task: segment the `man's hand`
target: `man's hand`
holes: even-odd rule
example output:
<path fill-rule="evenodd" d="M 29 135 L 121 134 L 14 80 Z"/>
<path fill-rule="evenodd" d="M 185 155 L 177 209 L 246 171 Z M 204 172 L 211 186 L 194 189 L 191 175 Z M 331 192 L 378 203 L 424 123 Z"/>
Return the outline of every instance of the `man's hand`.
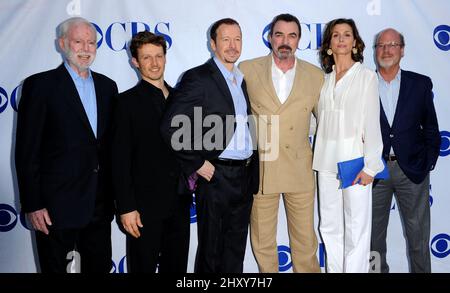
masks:
<path fill-rule="evenodd" d="M 47 225 L 51 226 L 52 224 L 50 217 L 46 208 L 32 212 L 28 213 L 27 212 L 27 216 L 32 225 L 34 229 L 42 232 L 48 235 L 49 233 L 47 226 Z"/>
<path fill-rule="evenodd" d="M 204 164 L 196 171 L 198 174 L 199 175 L 206 179 L 209 182 L 213 176 L 215 171 L 215 167 L 207 160 L 205 160 Z"/>
<path fill-rule="evenodd" d="M 142 222 L 141 221 L 140 215 L 138 211 L 134 210 L 134 211 L 120 215 L 121 222 L 125 230 L 131 235 L 136 238 L 139 238 L 140 236 L 139 228 L 138 227 L 142 228 L 143 226 Z"/>
<path fill-rule="evenodd" d="M 358 184 L 358 183 L 364 186 L 365 186 L 373 182 L 374 178 L 374 177 L 371 176 L 362 171 L 357 175 L 357 176 L 353 182 L 352 185 Z"/>

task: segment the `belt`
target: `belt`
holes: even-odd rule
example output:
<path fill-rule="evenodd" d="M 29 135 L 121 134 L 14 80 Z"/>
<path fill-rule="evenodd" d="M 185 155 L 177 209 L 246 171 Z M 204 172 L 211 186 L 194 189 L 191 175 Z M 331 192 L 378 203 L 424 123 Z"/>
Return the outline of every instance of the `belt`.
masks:
<path fill-rule="evenodd" d="M 384 161 L 396 161 L 397 159 L 395 155 L 385 155 L 382 157 L 386 160 Z"/>
<path fill-rule="evenodd" d="M 246 167 L 250 165 L 251 161 L 251 156 L 250 158 L 242 160 L 228 159 L 222 158 L 218 158 L 211 161 L 212 163 L 220 165 L 229 166 L 242 166 Z"/>

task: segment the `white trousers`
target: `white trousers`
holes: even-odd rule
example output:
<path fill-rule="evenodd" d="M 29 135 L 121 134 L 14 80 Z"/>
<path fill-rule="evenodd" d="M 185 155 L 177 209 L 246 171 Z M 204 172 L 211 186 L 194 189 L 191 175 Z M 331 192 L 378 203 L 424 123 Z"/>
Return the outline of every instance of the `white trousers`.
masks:
<path fill-rule="evenodd" d="M 344 189 L 339 189 L 340 182 L 334 173 L 319 172 L 318 175 L 320 223 L 319 228 L 321 236 L 325 246 L 326 254 L 326 262 L 327 272 L 332 273 L 368 273 L 369 269 L 371 230 L 372 202 L 372 184 L 364 186 L 358 184 Z"/>

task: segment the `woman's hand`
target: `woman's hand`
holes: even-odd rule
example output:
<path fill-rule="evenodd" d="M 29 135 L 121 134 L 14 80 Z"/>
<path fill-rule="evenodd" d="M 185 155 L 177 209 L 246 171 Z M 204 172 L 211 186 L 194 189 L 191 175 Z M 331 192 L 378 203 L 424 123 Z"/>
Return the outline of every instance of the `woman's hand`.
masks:
<path fill-rule="evenodd" d="M 375 178 L 367 174 L 363 171 L 361 171 L 357 176 L 353 182 L 352 185 L 358 184 L 358 183 L 364 186 L 365 186 L 373 182 L 374 179 Z"/>

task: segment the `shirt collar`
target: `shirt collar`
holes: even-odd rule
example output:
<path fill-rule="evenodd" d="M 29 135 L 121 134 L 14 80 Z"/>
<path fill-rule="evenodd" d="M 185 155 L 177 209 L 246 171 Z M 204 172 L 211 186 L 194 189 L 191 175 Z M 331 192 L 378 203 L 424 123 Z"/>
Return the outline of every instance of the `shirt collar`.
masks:
<path fill-rule="evenodd" d="M 71 76 L 73 80 L 85 80 L 92 79 L 92 76 L 91 71 L 92 70 L 88 69 L 88 75 L 87 79 L 85 79 L 78 75 L 68 63 L 67 61 L 64 61 L 64 65 L 68 71 Z"/>
<path fill-rule="evenodd" d="M 396 75 L 392 81 L 399 82 L 401 81 L 401 69 L 400 67 Z M 382 82 L 387 83 L 387 81 L 385 81 L 380 72 L 377 69 L 377 73 L 379 80 L 384 81 Z"/>
<path fill-rule="evenodd" d="M 279 74 L 286 74 L 290 72 L 295 71 L 297 64 L 297 59 L 295 56 L 295 61 L 294 66 L 285 73 L 280 69 L 277 67 L 274 59 L 273 53 L 271 54 L 272 56 L 272 69 L 276 69 L 274 70 Z"/>
<path fill-rule="evenodd" d="M 213 59 L 216 64 L 221 72 L 225 79 L 227 79 L 232 82 L 233 82 L 233 79 L 236 78 L 237 84 L 240 85 L 241 85 L 244 76 L 243 75 L 241 71 L 234 65 L 233 66 L 232 71 L 229 71 L 217 57 L 214 57 Z"/>

